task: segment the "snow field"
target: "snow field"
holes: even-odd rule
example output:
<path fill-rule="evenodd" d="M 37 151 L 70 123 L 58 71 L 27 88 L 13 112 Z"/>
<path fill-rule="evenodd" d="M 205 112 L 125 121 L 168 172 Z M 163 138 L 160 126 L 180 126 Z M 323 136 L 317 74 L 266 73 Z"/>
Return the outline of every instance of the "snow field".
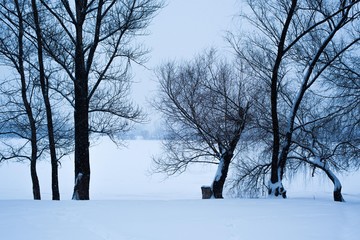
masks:
<path fill-rule="evenodd" d="M 91 149 L 92 168 L 91 189 L 91 201 L 71 201 L 73 182 L 73 164 L 71 159 L 64 159 L 60 171 L 60 186 L 62 201 L 51 201 L 50 174 L 50 164 L 44 161 L 38 166 L 43 201 L 32 201 L 30 178 L 27 164 L 13 163 L 0 165 L 0 239 L 11 240 L 36 239 L 43 240 L 74 240 L 78 239 L 97 240 L 199 240 L 203 239 L 210 240 L 260 240 L 264 239 L 289 240 L 319 239 L 334 240 L 358 240 L 360 235 L 360 197 L 358 189 L 359 173 L 348 176 L 339 176 L 343 184 L 345 203 L 336 203 L 332 201 L 332 186 L 326 178 L 309 178 L 306 185 L 301 181 L 303 177 L 295 178 L 292 183 L 286 183 L 289 199 L 247 199 L 201 200 L 201 186 L 210 184 L 216 171 L 216 166 L 202 166 L 192 167 L 189 171 L 177 177 L 166 178 L 160 174 L 149 175 L 152 155 L 159 153 L 160 145 L 158 141 L 137 140 L 128 142 L 128 148 L 117 148 L 106 139 Z"/>
<path fill-rule="evenodd" d="M 23 239 L 52 239 L 56 240 L 69 239 L 85 239 L 90 240 L 113 239 L 159 240 L 208 239 L 244 240 L 251 239 L 290 239 L 294 240 L 313 239 L 353 240 L 358 239 L 360 232 L 359 226 L 360 220 L 359 216 L 360 206 L 359 202 L 347 204 L 336 203 L 327 201 L 290 199 L 286 200 L 270 199 L 230 199 L 225 200 L 173 200 L 169 201 L 159 200 L 118 200 L 114 201 L 98 200 L 85 202 L 65 201 L 58 202 L 46 201 L 37 201 L 5 200 L 0 201 L 1 210 L 0 215 L 0 230 L 2 234 L 2 239 L 18 240 Z"/>

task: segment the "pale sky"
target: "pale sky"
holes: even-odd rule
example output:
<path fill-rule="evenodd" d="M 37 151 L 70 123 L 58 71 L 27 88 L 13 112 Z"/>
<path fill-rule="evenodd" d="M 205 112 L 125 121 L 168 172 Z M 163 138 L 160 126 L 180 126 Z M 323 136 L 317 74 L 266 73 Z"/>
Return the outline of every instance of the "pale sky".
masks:
<path fill-rule="evenodd" d="M 229 47 L 224 40 L 225 31 L 234 27 L 234 16 L 240 12 L 239 0 L 167 0 L 167 4 L 154 19 L 149 28 L 150 35 L 144 38 L 144 44 L 152 50 L 149 55 L 150 59 L 146 66 L 151 70 L 135 67 L 134 72 L 135 76 L 133 81 L 138 82 L 133 85 L 133 91 L 134 97 L 139 104 L 146 105 L 145 98 L 149 98 L 154 94 L 156 80 L 152 70 L 161 64 L 169 60 L 185 60 L 190 59 L 204 50 L 212 47 L 216 47 L 225 52 Z"/>

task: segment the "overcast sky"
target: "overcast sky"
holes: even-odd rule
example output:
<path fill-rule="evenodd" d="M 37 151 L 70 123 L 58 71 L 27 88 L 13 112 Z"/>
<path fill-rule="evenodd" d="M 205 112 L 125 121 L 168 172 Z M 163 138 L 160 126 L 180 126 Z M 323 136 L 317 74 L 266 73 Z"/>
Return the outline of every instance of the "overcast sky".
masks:
<path fill-rule="evenodd" d="M 233 18 L 235 14 L 240 13 L 239 0 L 167 0 L 167 4 L 154 19 L 149 28 L 150 35 L 144 38 L 144 44 L 152 50 L 149 55 L 150 59 L 146 66 L 152 70 L 138 69 L 138 66 L 134 70 L 135 75 L 134 79 L 136 83 L 133 86 L 133 92 L 135 100 L 142 105 L 146 104 L 145 98 L 150 98 L 155 89 L 155 78 L 152 71 L 162 63 L 168 60 L 177 60 L 190 59 L 203 50 L 213 46 L 225 50 L 228 46 L 224 40 L 225 31 L 230 29 L 234 24 Z"/>
<path fill-rule="evenodd" d="M 145 46 L 151 50 L 148 56 L 149 60 L 146 64 L 147 69 L 133 64 L 134 82 L 132 89 L 133 100 L 145 109 L 150 110 L 148 102 L 154 94 L 156 87 L 156 81 L 153 70 L 162 63 L 171 60 L 187 60 L 202 52 L 202 51 L 211 47 L 215 47 L 221 50 L 229 50 L 229 47 L 223 39 L 225 32 L 234 26 L 234 16 L 240 12 L 241 0 L 166 0 L 166 5 L 153 20 L 147 30 L 150 34 L 139 39 Z M 8 72 L 0 67 L 0 71 L 3 75 Z"/>

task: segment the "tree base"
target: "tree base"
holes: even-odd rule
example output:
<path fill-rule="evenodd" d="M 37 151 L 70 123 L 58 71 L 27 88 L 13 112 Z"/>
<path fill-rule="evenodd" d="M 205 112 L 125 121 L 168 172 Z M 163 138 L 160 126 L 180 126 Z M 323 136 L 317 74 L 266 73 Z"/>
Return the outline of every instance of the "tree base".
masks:
<path fill-rule="evenodd" d="M 345 202 L 345 201 L 341 193 L 341 190 L 338 190 L 333 192 L 334 201 L 339 202 Z"/>
<path fill-rule="evenodd" d="M 287 198 L 286 191 L 280 182 L 280 184 L 271 184 L 270 182 L 270 185 L 268 189 L 268 192 L 269 196 L 279 197 L 280 196 L 285 199 Z"/>
<path fill-rule="evenodd" d="M 74 191 L 73 193 L 72 200 L 89 200 L 89 188 L 90 178 L 90 174 L 86 174 L 86 175 L 80 172 L 80 173 L 77 174 L 75 182 Z"/>

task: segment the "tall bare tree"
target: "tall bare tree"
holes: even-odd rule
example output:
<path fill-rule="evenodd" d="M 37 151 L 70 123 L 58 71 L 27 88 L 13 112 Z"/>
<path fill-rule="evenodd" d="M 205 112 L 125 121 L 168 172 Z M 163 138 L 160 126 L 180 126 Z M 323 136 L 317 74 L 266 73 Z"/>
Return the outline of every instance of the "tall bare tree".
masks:
<path fill-rule="evenodd" d="M 298 112 L 308 91 L 315 88 L 317 84 L 334 63 L 345 53 L 354 49 L 359 41 L 359 35 L 349 34 L 358 23 L 359 19 L 359 1 L 306 1 L 296 0 L 288 1 L 280 0 L 268 1 L 259 0 L 247 2 L 253 13 L 244 17 L 258 30 L 258 34 L 253 34 L 242 43 L 233 41 L 234 46 L 241 58 L 245 59 L 252 68 L 255 76 L 267 86 L 269 91 L 272 141 L 271 153 L 271 175 L 268 187 L 270 195 L 286 197 L 286 192 L 283 186 L 282 181 L 293 139 L 294 132 L 302 126 L 298 119 Z"/>
<path fill-rule="evenodd" d="M 340 80 L 344 76 L 337 71 L 341 65 L 339 62 L 331 67 L 337 69 L 336 72 L 332 71 L 327 72 L 326 77 L 320 81 L 322 86 L 317 86 L 316 91 L 308 91 L 302 101 L 302 105 L 297 114 L 297 128 L 294 132 L 292 138 L 292 142 L 287 159 L 287 163 L 286 168 L 290 176 L 297 173 L 304 174 L 309 174 L 313 177 L 319 174 L 327 176 L 334 185 L 333 197 L 334 201 L 344 201 L 341 191 L 342 187 L 340 180 L 336 175 L 339 172 L 347 172 L 355 170 L 359 168 L 360 141 L 358 121 L 357 108 L 355 85 L 342 84 L 348 91 L 341 90 L 334 86 L 334 81 L 338 84 L 344 81 L 356 81 L 353 75 L 347 75 L 346 80 Z M 268 143 L 262 144 L 265 149 L 263 152 L 258 152 L 257 156 L 250 150 L 251 154 L 238 160 L 235 164 L 235 175 L 231 180 L 232 188 L 230 189 L 234 195 L 247 196 L 258 196 L 264 193 L 266 182 L 265 180 L 270 173 L 271 162 L 269 160 L 269 152 L 266 148 Z M 356 71 L 355 67 L 349 72 L 348 73 Z M 258 144 L 258 150 L 262 146 Z M 347 88 L 351 86 L 351 91 Z"/>
<path fill-rule="evenodd" d="M 196 163 L 218 164 L 218 169 L 211 186 L 213 198 L 223 198 L 223 190 L 229 167 L 246 124 L 249 120 L 249 110 L 250 104 L 245 81 L 240 70 L 236 70 L 234 66 L 218 59 L 213 50 L 194 60 L 180 64 L 170 63 L 164 65 L 160 68 L 158 76 L 160 84 L 159 97 L 155 105 L 164 115 L 169 136 L 164 142 L 164 155 L 154 159 L 158 171 L 172 174 L 184 172 L 188 165 Z"/>
<path fill-rule="evenodd" d="M 19 159 L 28 158 L 32 163 L 32 174 L 36 176 L 36 160 L 50 153 L 52 168 L 52 193 L 54 201 L 60 199 L 58 179 L 58 161 L 65 155 L 69 154 L 72 150 L 72 136 L 68 122 L 68 114 L 63 114 L 61 109 L 52 109 L 62 104 L 50 89 L 51 78 L 58 72 L 49 65 L 45 71 L 46 60 L 42 54 L 39 19 L 34 2 L 22 1 L 17 1 L 10 3 L 6 1 L 1 1 L 1 17 L 0 24 L 1 30 L 0 60 L 8 69 L 13 70 L 7 79 L 3 78 L 1 85 L 2 101 L 1 128 L 1 134 L 15 139 L 10 141 L 4 138 L 2 153 L 2 159 L 15 158 Z M 57 117 L 52 117 L 54 112 Z M 26 120 L 23 116 L 28 116 Z M 37 176 L 32 178 L 36 180 Z"/>
<path fill-rule="evenodd" d="M 41 25 L 40 20 L 39 13 L 36 0 L 32 0 L 31 4 L 33 15 L 35 34 L 37 54 L 39 70 L 39 79 L 43 98 L 45 107 L 47 124 L 48 136 L 50 156 L 51 161 L 52 177 L 52 200 L 60 200 L 59 184 L 58 179 L 58 159 L 56 151 L 56 146 L 54 132 L 53 116 L 51 104 L 49 96 L 49 77 L 46 76 L 44 61 L 43 46 Z"/>
<path fill-rule="evenodd" d="M 3 81 L 1 89 L 4 95 L 8 97 L 4 102 L 3 111 L 1 118 L 1 133 L 10 136 L 18 136 L 25 139 L 25 143 L 18 148 L 13 147 L 9 144 L 5 143 L 10 149 L 7 154 L 1 153 L 2 159 L 20 158 L 24 157 L 30 160 L 30 168 L 33 191 L 33 196 L 35 200 L 41 200 L 40 186 L 36 170 L 36 166 L 40 153 L 38 143 L 39 122 L 41 119 L 41 109 L 38 109 L 34 95 L 35 87 L 34 78 L 29 70 L 31 55 L 34 51 L 33 46 L 26 41 L 26 32 L 29 27 L 26 23 L 25 18 L 26 14 L 25 10 L 30 6 L 24 1 L 16 0 L 12 2 L 4 1 L 0 1 L 0 23 L 1 34 L 0 43 L 0 56 L 3 63 L 15 70 L 16 74 L 15 80 L 10 80 L 6 86 Z M 23 155 L 22 151 L 28 144 L 30 142 L 31 156 Z M 19 91 L 21 94 L 21 99 L 17 98 Z"/>
<path fill-rule="evenodd" d="M 89 146 L 90 142 L 89 132 L 105 134 L 114 139 L 123 131 L 129 128 L 131 122 L 140 120 L 141 115 L 140 110 L 129 101 L 128 96 L 129 85 L 131 79 L 129 69 L 131 62 L 143 64 L 145 51 L 136 41 L 136 36 L 144 34 L 146 28 L 155 14 L 162 6 L 162 2 L 157 0 L 91 1 L 76 1 L 72 3 L 64 0 L 52 1 L 46 1 L 40 0 L 41 4 L 46 8 L 48 15 L 47 24 L 53 26 L 42 30 L 44 49 L 63 70 L 70 82 L 58 85 L 66 87 L 61 91 L 63 96 L 67 99 L 74 109 L 75 139 L 75 183 L 73 199 L 80 200 L 89 200 L 90 168 Z"/>

